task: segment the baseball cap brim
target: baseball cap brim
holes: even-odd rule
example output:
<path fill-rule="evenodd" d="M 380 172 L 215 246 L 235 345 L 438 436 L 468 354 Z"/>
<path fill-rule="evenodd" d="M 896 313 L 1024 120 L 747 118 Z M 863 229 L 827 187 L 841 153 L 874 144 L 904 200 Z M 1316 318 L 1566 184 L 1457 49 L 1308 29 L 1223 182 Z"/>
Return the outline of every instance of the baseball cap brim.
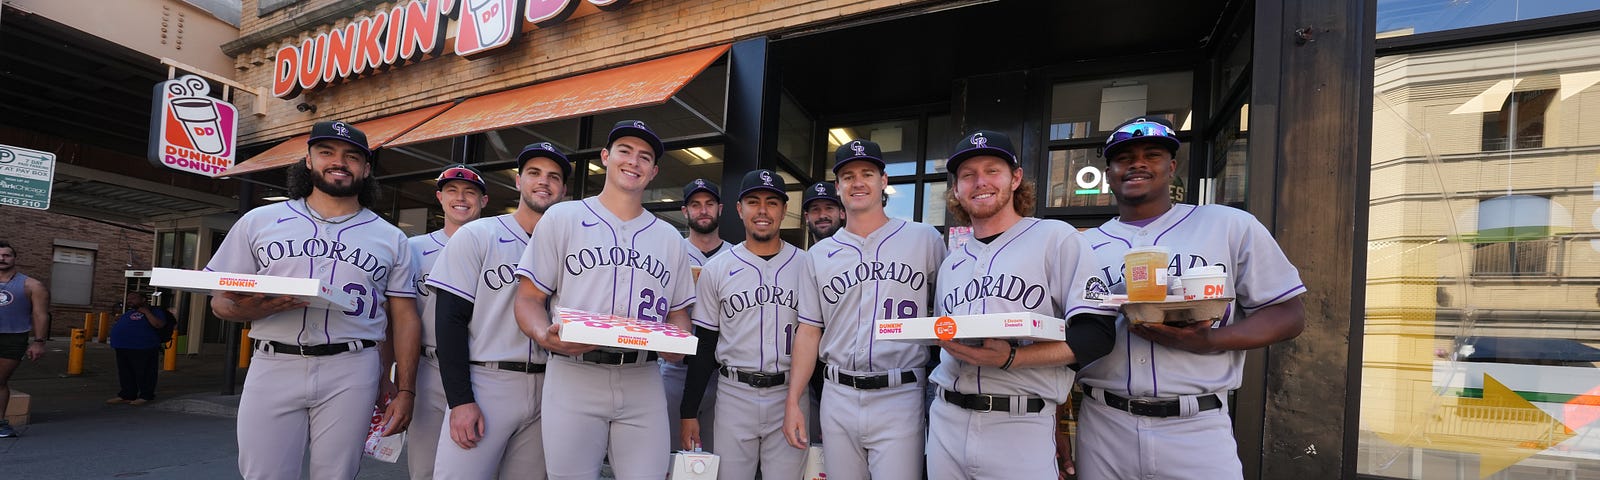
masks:
<path fill-rule="evenodd" d="M 855 161 L 868 161 L 873 163 L 881 169 L 886 168 L 886 163 L 882 160 L 876 157 L 868 156 L 852 156 L 836 163 L 831 170 L 836 174 L 840 171 L 843 166 Z"/>
<path fill-rule="evenodd" d="M 540 148 L 529 148 L 522 151 L 517 158 L 517 163 L 519 171 L 524 166 L 528 160 L 541 157 L 548 158 L 555 162 L 562 168 L 563 174 L 563 179 L 570 178 L 572 174 L 573 167 L 569 159 L 564 155 L 556 151 Z"/>
<path fill-rule="evenodd" d="M 712 196 L 717 202 L 721 203 L 720 195 L 707 186 L 696 186 L 688 191 L 684 196 L 684 201 L 686 202 L 696 193 L 704 192 Z"/>
<path fill-rule="evenodd" d="M 776 186 L 762 185 L 757 185 L 742 190 L 739 195 L 741 199 L 747 195 L 757 191 L 764 190 L 776 193 L 780 197 L 787 201 L 786 192 Z"/>
<path fill-rule="evenodd" d="M 946 167 L 946 172 L 953 174 L 959 167 L 960 163 L 968 159 L 980 156 L 994 156 L 1005 160 L 1013 166 L 1019 165 L 1017 158 L 1011 153 L 1003 149 L 992 147 L 979 147 L 963 150 L 954 154 L 947 160 Z"/>
<path fill-rule="evenodd" d="M 312 136 L 307 141 L 308 147 L 322 140 L 332 140 L 342 142 L 357 147 L 365 156 L 369 161 L 374 158 L 373 151 L 367 145 L 363 145 L 341 136 L 333 135 L 326 135 L 322 136 Z"/>
<path fill-rule="evenodd" d="M 664 146 L 658 137 L 652 132 L 641 128 L 628 126 L 614 128 L 608 136 L 607 145 L 608 149 L 618 139 L 624 137 L 634 137 L 639 138 L 647 142 L 653 150 L 656 157 L 664 156 Z"/>
<path fill-rule="evenodd" d="M 1180 149 L 1180 142 L 1175 138 L 1164 136 L 1144 136 L 1130 138 L 1117 142 L 1105 148 L 1101 155 L 1108 161 L 1123 149 L 1131 145 L 1146 142 L 1159 144 L 1175 154 Z"/>

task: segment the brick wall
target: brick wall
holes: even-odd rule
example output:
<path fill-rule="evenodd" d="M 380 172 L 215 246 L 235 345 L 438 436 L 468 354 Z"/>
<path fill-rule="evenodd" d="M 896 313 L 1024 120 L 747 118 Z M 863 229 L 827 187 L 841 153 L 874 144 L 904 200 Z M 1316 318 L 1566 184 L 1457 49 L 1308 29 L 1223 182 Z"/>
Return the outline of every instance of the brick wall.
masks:
<path fill-rule="evenodd" d="M 302 94 L 293 100 L 267 99 L 264 118 L 242 110 L 240 143 L 280 139 L 306 132 L 312 122 L 331 118 L 359 121 L 462 98 L 794 29 L 827 24 L 889 8 L 932 2 L 928 0 L 821 0 L 797 2 L 792 0 L 637 0 L 616 11 L 595 13 L 552 27 L 525 31 L 515 42 L 484 58 L 470 61 L 450 53 Z M 275 52 L 282 46 L 347 24 L 349 17 L 334 25 L 318 25 L 294 38 L 286 38 L 248 50 L 236 57 L 237 80 L 270 93 Z M 249 35 L 275 23 L 293 20 L 293 15 L 319 7 L 334 0 L 310 0 L 256 19 L 256 1 L 244 0 L 241 35 Z M 319 107 L 314 114 L 295 111 L 295 105 L 304 101 Z M 392 1 L 376 8 L 388 8 Z M 362 12 L 365 17 L 377 9 Z"/>
<path fill-rule="evenodd" d="M 155 243 L 153 233 L 101 222 L 17 207 L 0 206 L 0 238 L 12 244 L 18 251 L 18 271 L 37 279 L 49 289 L 55 240 L 62 240 L 92 243 L 97 246 L 92 284 L 91 306 L 51 305 L 52 318 L 51 334 L 60 337 L 67 336 L 70 328 L 81 327 L 85 312 L 110 312 L 114 315 L 123 299 L 124 272 L 132 254 L 133 269 L 151 269 L 151 253 Z"/>

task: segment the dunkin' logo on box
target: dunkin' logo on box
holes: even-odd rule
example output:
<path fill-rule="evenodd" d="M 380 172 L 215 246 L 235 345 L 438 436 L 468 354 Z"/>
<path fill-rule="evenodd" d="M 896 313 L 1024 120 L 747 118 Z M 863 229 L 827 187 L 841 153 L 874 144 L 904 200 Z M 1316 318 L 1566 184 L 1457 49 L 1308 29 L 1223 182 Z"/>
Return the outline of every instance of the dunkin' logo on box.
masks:
<path fill-rule="evenodd" d="M 257 280 L 250 279 L 223 277 L 218 280 L 217 285 L 224 287 L 237 287 L 254 288 L 257 284 Z"/>
<path fill-rule="evenodd" d="M 895 322 L 897 323 L 883 323 L 879 325 L 878 334 L 898 334 L 903 333 L 903 323 Z"/>
<path fill-rule="evenodd" d="M 942 316 L 936 319 L 934 326 L 934 331 L 935 335 L 938 339 L 948 341 L 954 338 L 957 333 L 957 324 L 954 319 L 948 316 Z"/>
<path fill-rule="evenodd" d="M 640 346 L 641 347 L 649 345 L 649 339 L 642 337 L 624 335 L 620 335 L 617 339 L 617 343 L 624 345 Z"/>

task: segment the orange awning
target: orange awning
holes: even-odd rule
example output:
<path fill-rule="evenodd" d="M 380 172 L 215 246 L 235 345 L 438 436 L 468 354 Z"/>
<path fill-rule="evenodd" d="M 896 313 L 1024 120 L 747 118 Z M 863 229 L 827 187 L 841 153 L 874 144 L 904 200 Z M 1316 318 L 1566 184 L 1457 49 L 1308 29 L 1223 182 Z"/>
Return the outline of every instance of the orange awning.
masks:
<path fill-rule="evenodd" d="M 355 127 L 366 134 L 369 148 L 377 149 L 428 120 L 451 108 L 454 103 L 444 103 L 390 116 L 354 123 Z M 222 176 L 232 176 L 284 167 L 305 157 L 307 150 L 306 142 L 309 138 L 309 134 L 302 134 L 281 143 L 223 172 Z"/>
<path fill-rule="evenodd" d="M 412 130 L 384 146 L 399 146 L 541 122 L 587 115 L 628 108 L 661 104 L 666 102 L 696 76 L 728 51 L 729 45 L 723 45 L 648 61 L 551 81 L 468 99 L 444 113 Z"/>

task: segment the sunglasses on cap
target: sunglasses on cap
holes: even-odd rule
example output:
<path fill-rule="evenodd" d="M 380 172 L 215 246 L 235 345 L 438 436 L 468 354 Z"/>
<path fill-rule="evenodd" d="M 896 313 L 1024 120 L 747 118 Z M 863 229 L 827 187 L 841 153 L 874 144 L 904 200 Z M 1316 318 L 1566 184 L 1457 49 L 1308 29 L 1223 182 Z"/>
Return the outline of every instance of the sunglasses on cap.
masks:
<path fill-rule="evenodd" d="M 1177 132 L 1171 128 L 1159 123 L 1150 121 L 1140 121 L 1121 126 L 1108 137 L 1105 145 L 1110 146 L 1131 139 L 1143 137 L 1167 137 L 1177 139 Z"/>
<path fill-rule="evenodd" d="M 437 178 L 435 182 L 441 182 L 449 180 L 465 180 L 475 184 L 482 185 L 484 182 L 478 173 L 466 167 L 458 166 L 444 170 Z"/>

